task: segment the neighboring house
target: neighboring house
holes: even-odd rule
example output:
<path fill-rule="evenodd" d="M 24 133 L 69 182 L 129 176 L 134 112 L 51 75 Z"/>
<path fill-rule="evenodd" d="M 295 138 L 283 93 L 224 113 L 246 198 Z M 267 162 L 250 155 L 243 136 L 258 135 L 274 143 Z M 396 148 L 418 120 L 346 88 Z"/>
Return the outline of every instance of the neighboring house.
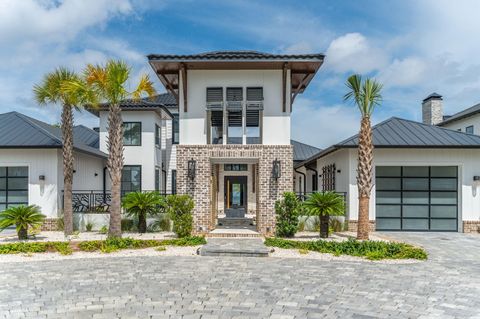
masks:
<path fill-rule="evenodd" d="M 372 229 L 383 230 L 424 231 L 457 231 L 472 232 L 480 230 L 480 167 L 477 162 L 480 157 L 480 136 L 473 135 L 395 117 L 373 126 L 374 160 L 374 184 L 370 200 L 370 221 Z M 358 214 L 357 160 L 358 134 L 348 139 L 326 148 L 297 166 L 297 170 L 313 167 L 318 171 L 322 191 L 333 191 L 346 194 L 347 210 L 347 218 L 350 230 L 356 230 Z"/>
<path fill-rule="evenodd" d="M 307 188 L 311 192 L 318 191 L 318 173 L 315 167 L 308 166 L 302 166 L 297 169 L 296 166 L 307 159 L 313 156 L 321 151 L 319 148 L 309 145 L 294 140 L 290 140 L 294 151 L 293 159 L 294 167 L 294 190 L 300 195 L 306 195 Z"/>
<path fill-rule="evenodd" d="M 61 216 L 63 183 L 62 149 L 62 137 L 60 128 L 45 123 L 16 112 L 0 114 L 0 211 L 10 206 L 24 204 L 36 204 L 47 217 L 47 228 L 55 226 L 56 217 Z M 107 155 L 99 150 L 99 142 L 98 133 L 81 125 L 74 128 L 74 172 L 73 189 L 81 191 L 87 191 L 96 190 L 100 193 L 108 187 L 104 169 Z M 74 207 L 74 210 L 81 210 L 81 207 Z"/>

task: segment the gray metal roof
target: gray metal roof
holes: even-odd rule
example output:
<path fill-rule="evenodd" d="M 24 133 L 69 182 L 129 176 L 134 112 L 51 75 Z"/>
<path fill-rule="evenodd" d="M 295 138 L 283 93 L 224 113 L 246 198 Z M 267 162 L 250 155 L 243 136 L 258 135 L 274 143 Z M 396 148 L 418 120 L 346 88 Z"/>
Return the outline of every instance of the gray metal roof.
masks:
<path fill-rule="evenodd" d="M 168 117 L 172 118 L 172 112 L 178 112 L 178 106 L 175 97 L 170 93 L 165 93 L 156 95 L 151 98 L 147 97 L 139 99 L 129 99 L 123 100 L 120 104 L 120 108 L 127 110 L 162 110 L 166 113 Z M 99 114 L 99 110 L 108 110 L 108 103 L 103 103 L 95 107 L 86 109 L 97 117 Z"/>
<path fill-rule="evenodd" d="M 291 144 L 293 147 L 293 160 L 297 162 L 305 160 L 310 157 L 318 153 L 318 152 L 322 150 L 318 148 L 310 145 L 306 144 L 293 140 L 291 140 Z"/>
<path fill-rule="evenodd" d="M 442 96 L 439 94 L 435 92 L 432 93 L 426 97 L 423 101 L 424 102 L 431 99 L 442 99 Z"/>
<path fill-rule="evenodd" d="M 61 148 L 63 144 L 62 139 L 61 129 L 41 121 L 32 118 L 17 112 L 11 112 L 0 114 L 0 148 Z M 99 150 L 99 138 L 98 133 L 84 126 L 76 126 L 74 129 L 74 149 L 80 152 L 99 157 L 106 158 L 107 155 Z"/>
<path fill-rule="evenodd" d="M 442 126 L 456 121 L 462 119 L 472 116 L 476 114 L 480 113 L 480 103 L 471 107 L 459 112 L 447 117 L 441 122 L 436 125 L 441 126 Z"/>
<path fill-rule="evenodd" d="M 373 143 L 375 148 L 435 148 L 439 149 L 446 148 L 457 149 L 476 148 L 480 148 L 480 136 L 460 132 L 440 127 L 425 124 L 395 117 L 393 117 L 372 127 Z M 339 149 L 346 148 L 354 148 L 358 147 L 358 134 L 357 134 L 337 144 L 331 146 L 321 151 L 307 159 L 295 167 L 302 166 L 307 163 L 322 157 Z"/>
<path fill-rule="evenodd" d="M 147 56 L 149 60 L 180 60 L 184 61 L 193 60 L 211 60 L 215 61 L 222 60 L 282 60 L 294 60 L 298 61 L 305 60 L 315 60 L 319 59 L 322 60 L 325 56 L 322 54 L 275 54 L 259 52 L 257 51 L 242 50 L 238 51 L 216 51 L 197 54 L 185 55 L 156 54 L 151 54 Z"/>

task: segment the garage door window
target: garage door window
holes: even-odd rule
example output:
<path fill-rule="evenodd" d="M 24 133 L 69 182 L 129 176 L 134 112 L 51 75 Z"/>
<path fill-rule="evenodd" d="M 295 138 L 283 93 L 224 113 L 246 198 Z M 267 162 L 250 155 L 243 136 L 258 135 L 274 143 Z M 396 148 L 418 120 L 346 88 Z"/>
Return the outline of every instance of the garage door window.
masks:
<path fill-rule="evenodd" d="M 28 167 L 0 167 L 0 211 L 2 211 L 9 207 L 23 205 L 28 205 Z"/>
<path fill-rule="evenodd" d="M 378 230 L 456 231 L 458 210 L 457 167 L 453 166 L 444 167 L 412 166 L 407 167 L 393 166 L 378 166 L 376 170 L 376 226 Z"/>

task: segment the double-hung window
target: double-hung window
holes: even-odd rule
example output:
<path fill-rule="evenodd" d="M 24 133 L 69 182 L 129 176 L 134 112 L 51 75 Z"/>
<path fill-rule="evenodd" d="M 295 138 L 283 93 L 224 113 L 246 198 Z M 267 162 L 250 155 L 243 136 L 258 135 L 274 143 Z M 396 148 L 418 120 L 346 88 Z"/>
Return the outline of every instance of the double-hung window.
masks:
<path fill-rule="evenodd" d="M 214 88 L 207 88 L 207 107 L 208 129 L 208 144 L 223 144 L 224 121 L 223 102 L 223 87 L 216 87 Z"/>
<path fill-rule="evenodd" d="M 261 144 L 261 124 L 263 109 L 263 87 L 249 87 L 247 89 L 246 118 L 246 144 Z"/>
<path fill-rule="evenodd" d="M 123 142 L 124 146 L 141 146 L 141 135 L 142 127 L 141 122 L 124 122 L 123 125 Z"/>

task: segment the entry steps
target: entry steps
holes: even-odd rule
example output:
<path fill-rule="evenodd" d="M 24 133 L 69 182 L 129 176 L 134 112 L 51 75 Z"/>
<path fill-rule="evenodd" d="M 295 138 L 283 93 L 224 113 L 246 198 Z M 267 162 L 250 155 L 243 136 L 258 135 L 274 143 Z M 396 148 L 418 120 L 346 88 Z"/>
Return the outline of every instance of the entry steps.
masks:
<path fill-rule="evenodd" d="M 269 248 L 265 246 L 263 240 L 260 238 L 238 239 L 238 238 L 233 239 L 221 238 L 207 238 L 207 244 L 203 246 L 199 249 L 199 255 L 204 256 L 222 256 L 245 257 L 268 257 L 270 250 Z"/>
<path fill-rule="evenodd" d="M 219 226 L 230 227 L 246 227 L 253 226 L 254 222 L 253 218 L 241 218 L 229 217 L 225 217 L 223 218 L 218 218 L 218 224 Z"/>

